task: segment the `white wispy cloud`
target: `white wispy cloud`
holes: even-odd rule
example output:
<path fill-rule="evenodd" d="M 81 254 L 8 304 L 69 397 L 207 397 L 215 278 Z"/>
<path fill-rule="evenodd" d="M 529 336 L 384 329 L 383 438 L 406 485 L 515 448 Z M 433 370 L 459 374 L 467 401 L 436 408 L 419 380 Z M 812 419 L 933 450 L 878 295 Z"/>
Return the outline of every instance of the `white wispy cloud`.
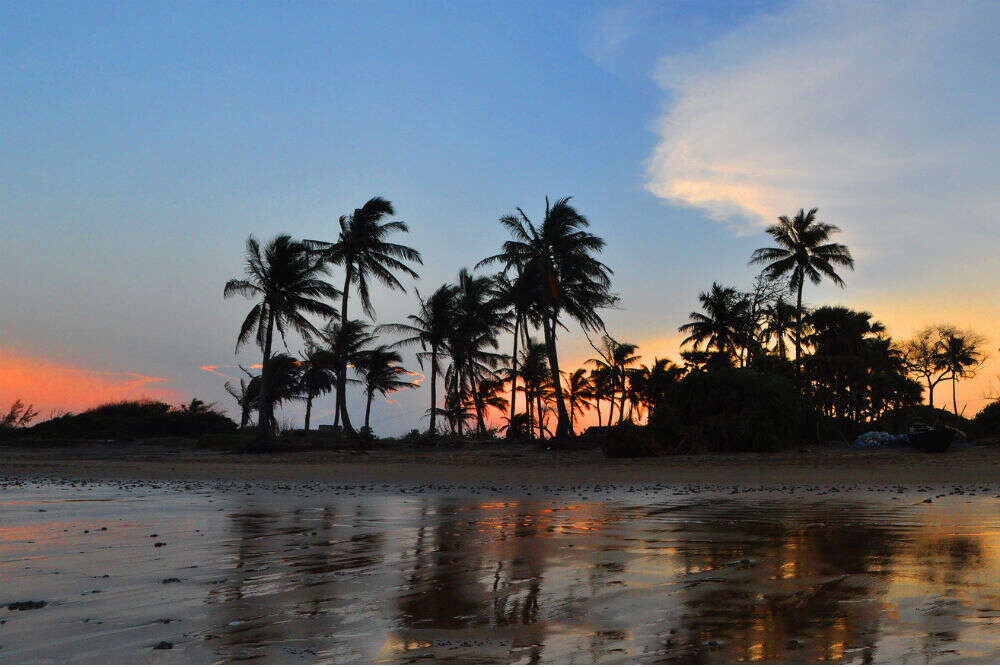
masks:
<path fill-rule="evenodd" d="M 658 196 L 699 209 L 739 231 L 747 231 L 801 207 L 820 206 L 822 219 L 839 224 L 860 257 L 890 261 L 894 278 L 908 281 L 929 267 L 969 267 L 968 257 L 997 268 L 996 242 L 1000 225 L 1000 188 L 996 187 L 1000 153 L 1000 124 L 995 110 L 1000 97 L 1000 49 L 994 35 L 1000 22 L 1000 4 L 923 2 L 881 3 L 806 2 L 748 22 L 700 52 L 662 61 L 656 78 L 668 94 L 666 110 L 658 122 L 659 142 L 647 164 L 647 188 Z"/>

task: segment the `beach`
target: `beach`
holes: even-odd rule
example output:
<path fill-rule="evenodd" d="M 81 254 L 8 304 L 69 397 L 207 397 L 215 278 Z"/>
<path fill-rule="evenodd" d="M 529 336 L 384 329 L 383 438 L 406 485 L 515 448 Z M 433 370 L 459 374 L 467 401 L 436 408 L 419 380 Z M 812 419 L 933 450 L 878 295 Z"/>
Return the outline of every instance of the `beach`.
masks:
<path fill-rule="evenodd" d="M 774 453 L 683 455 L 633 459 L 607 459 L 597 450 L 560 451 L 537 447 L 497 445 L 448 450 L 406 448 L 328 451 L 319 450 L 264 454 L 221 453 L 176 446 L 101 443 L 79 446 L 3 446 L 0 476 L 26 479 L 149 480 L 181 480 L 330 481 L 334 482 L 521 485 L 552 484 L 562 485 L 611 483 L 724 484 L 889 484 L 992 483 L 1000 480 L 1000 447 L 989 442 L 960 444 L 945 454 L 924 454 L 905 448 L 862 449 L 841 445 L 820 445 Z"/>

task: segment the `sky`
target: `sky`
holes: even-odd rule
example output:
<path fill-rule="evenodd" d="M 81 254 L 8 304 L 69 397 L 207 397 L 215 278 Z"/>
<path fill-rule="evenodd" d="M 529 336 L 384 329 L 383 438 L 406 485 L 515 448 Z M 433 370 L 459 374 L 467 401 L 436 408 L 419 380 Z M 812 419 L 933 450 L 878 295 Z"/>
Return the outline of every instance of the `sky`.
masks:
<path fill-rule="evenodd" d="M 238 414 L 222 385 L 238 364 L 260 362 L 252 346 L 234 353 L 236 332 L 250 304 L 221 298 L 225 281 L 241 272 L 245 237 L 336 238 L 336 219 L 377 194 L 392 200 L 425 264 L 406 293 L 375 292 L 373 299 L 379 321 L 400 321 L 415 307 L 414 284 L 425 293 L 498 249 L 505 237 L 496 219 L 517 206 L 540 218 L 546 197 L 569 196 L 607 243 L 604 259 L 613 269 L 622 306 L 605 314 L 608 330 L 646 355 L 677 358 L 678 327 L 714 280 L 747 287 L 756 271 L 746 262 L 775 216 L 817 206 L 822 220 L 838 225 L 858 261 L 844 288 L 807 286 L 805 300 L 869 310 L 901 340 L 926 325 L 947 321 L 982 333 L 993 358 L 1000 354 L 1000 255 L 997 251 L 1000 44 L 994 38 L 1000 7 L 996 3 L 655 2 L 23 3 L 0 3 L 0 278 L 0 406 L 22 397 L 47 415 L 121 397 L 151 397 L 178 403 L 196 396 Z M 373 406 L 373 425 L 380 434 L 399 434 L 422 423 L 429 395 L 426 385 Z M 959 403 L 972 415 L 1000 385 L 995 359 L 960 387 Z M 574 327 L 561 342 L 561 358 L 568 369 L 593 356 L 586 340 Z M 314 408 L 320 424 L 332 413 L 331 397 Z M 282 419 L 300 423 L 303 409 L 286 408 Z M 356 422 L 364 412 L 360 398 L 349 403 Z M 301 352 L 301 340 L 289 337 L 289 352 Z"/>

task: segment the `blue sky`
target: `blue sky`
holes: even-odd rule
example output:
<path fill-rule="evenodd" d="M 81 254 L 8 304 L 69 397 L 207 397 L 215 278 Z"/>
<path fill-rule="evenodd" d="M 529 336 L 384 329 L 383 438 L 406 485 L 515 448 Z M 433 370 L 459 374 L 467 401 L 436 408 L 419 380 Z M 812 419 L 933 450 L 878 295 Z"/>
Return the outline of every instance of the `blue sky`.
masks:
<path fill-rule="evenodd" d="M 336 218 L 377 193 L 388 197 L 413 230 L 409 242 L 425 254 L 420 288 L 427 291 L 496 249 L 503 239 L 496 217 L 518 205 L 539 216 L 546 196 L 571 195 L 602 237 L 624 304 L 606 317 L 611 330 L 651 354 L 676 354 L 676 328 L 712 279 L 745 284 L 753 276 L 745 260 L 762 239 L 758 226 L 771 216 L 814 205 L 845 230 L 861 258 L 872 258 L 844 293 L 823 287 L 812 294 L 871 309 L 901 335 L 938 318 L 995 330 L 997 283 L 963 275 L 980 287 L 964 310 L 947 293 L 901 307 L 914 262 L 870 219 L 879 206 L 909 206 L 905 219 L 926 216 L 925 230 L 942 230 L 940 196 L 929 206 L 927 178 L 945 184 L 965 245 L 989 243 L 995 204 L 982 177 L 967 177 L 995 164 L 995 91 L 988 88 L 998 51 L 986 28 L 996 6 L 967 4 L 945 11 L 932 4 L 835 5 L 820 3 L 343 3 L 9 3 L 0 8 L 0 76 L 5 83 L 0 105 L 0 218 L 3 230 L 0 344 L 8 354 L 103 373 L 137 373 L 163 379 L 150 388 L 225 402 L 220 378 L 198 367 L 233 363 L 233 338 L 247 304 L 221 300 L 222 284 L 240 271 L 243 242 L 249 232 L 264 238 L 282 231 L 309 238 L 333 237 Z M 394 432 L 414 424 L 427 401 L 421 390 L 375 410 L 375 427 Z M 413 305 L 412 295 L 382 293 L 374 298 L 380 321 L 401 319 Z M 881 89 L 897 102 L 877 106 L 886 131 L 874 134 L 861 109 Z M 921 295 L 971 269 L 937 261 Z M 934 98 L 960 101 L 929 113 L 915 108 L 929 78 Z M 574 364 L 588 356 L 585 339 L 569 336 L 563 354 Z M 895 35 L 900 25 L 926 29 L 916 49 Z M 914 244 L 930 258 L 941 241 L 930 231 Z M 929 147 L 916 168 L 899 169 L 914 147 Z M 784 117 L 782 109 L 797 105 L 825 112 Z M 964 165 L 946 152 L 949 145 L 969 151 Z M 847 137 L 860 138 L 852 154 L 837 154 Z M 984 253 L 976 254 L 979 270 L 994 266 Z M 790 104 L 766 104 L 788 91 Z M 835 46 L 859 38 L 849 54 Z M 961 214 L 963 200 L 977 213 Z"/>

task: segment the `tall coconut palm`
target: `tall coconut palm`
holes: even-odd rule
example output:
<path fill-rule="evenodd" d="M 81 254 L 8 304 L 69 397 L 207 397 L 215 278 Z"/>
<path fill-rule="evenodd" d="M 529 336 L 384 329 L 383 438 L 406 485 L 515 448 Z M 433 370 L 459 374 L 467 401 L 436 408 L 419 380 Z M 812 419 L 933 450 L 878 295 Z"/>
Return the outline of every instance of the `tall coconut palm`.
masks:
<path fill-rule="evenodd" d="M 953 408 L 955 415 L 959 415 L 957 404 L 957 384 L 960 379 L 973 377 L 977 368 L 982 364 L 985 359 L 984 355 L 980 350 L 982 343 L 981 337 L 974 333 L 952 330 L 945 332 L 939 344 L 939 350 L 937 356 L 940 366 L 949 372 L 953 391 Z"/>
<path fill-rule="evenodd" d="M 593 388 L 586 370 L 582 368 L 578 368 L 571 374 L 567 376 L 566 389 L 565 393 L 570 412 L 570 424 L 571 430 L 575 430 L 575 417 L 577 413 L 582 413 L 593 406 L 591 400 L 594 396 Z"/>
<path fill-rule="evenodd" d="M 306 409 L 304 423 L 304 430 L 309 432 L 310 428 L 313 400 L 317 397 L 330 392 L 336 384 L 336 357 L 332 350 L 316 346 L 311 344 L 306 350 L 301 359 L 301 391 L 306 402 Z"/>
<path fill-rule="evenodd" d="M 578 322 L 584 330 L 597 330 L 604 326 L 598 310 L 613 305 L 618 300 L 610 291 L 612 270 L 595 258 L 605 245 L 604 240 L 587 231 L 590 222 L 569 203 L 570 197 L 565 197 L 551 204 L 546 197 L 545 217 L 537 228 L 519 207 L 516 215 L 503 216 L 500 221 L 513 238 L 504 243 L 501 253 L 487 258 L 480 264 L 502 262 L 506 268 L 521 267 L 536 278 L 538 304 L 550 369 L 558 419 L 555 436 L 559 439 L 570 435 L 569 417 L 560 381 L 557 338 L 559 328 L 564 326 L 563 315 Z"/>
<path fill-rule="evenodd" d="M 274 400 L 269 362 L 272 353 L 273 335 L 276 328 L 283 339 L 290 328 L 307 338 L 318 333 L 316 327 L 306 318 L 307 314 L 329 317 L 338 315 L 336 309 L 322 300 L 335 298 L 341 294 L 335 287 L 321 279 L 327 272 L 325 267 L 313 259 L 302 244 L 287 235 L 279 235 L 268 242 L 263 249 L 254 237 L 250 236 L 246 243 L 245 279 L 230 279 L 224 287 L 224 297 L 241 296 L 258 301 L 243 321 L 237 340 L 236 350 L 253 337 L 263 350 L 258 427 L 268 436 L 273 436 L 277 429 L 273 410 Z"/>
<path fill-rule="evenodd" d="M 430 367 L 431 408 L 428 412 L 430 420 L 429 432 L 432 436 L 436 431 L 436 419 L 438 412 L 434 409 L 437 404 L 437 379 L 441 372 L 439 356 L 445 349 L 447 340 L 455 326 L 455 299 L 458 288 L 450 283 L 444 283 L 424 301 L 417 289 L 416 293 L 419 305 L 417 312 L 406 317 L 408 322 L 381 325 L 375 329 L 379 332 L 386 331 L 407 336 L 396 343 L 396 346 L 420 345 L 422 352 L 416 355 L 422 369 L 425 358 L 429 358 Z"/>
<path fill-rule="evenodd" d="M 379 346 L 373 349 L 364 351 L 358 358 L 357 367 L 363 378 L 366 395 L 366 405 L 364 429 L 366 433 L 370 431 L 370 420 L 371 406 L 375 393 L 379 393 L 384 396 L 396 391 L 417 386 L 413 381 L 405 379 L 409 374 L 402 366 L 402 359 L 398 351 L 394 350 L 387 346 Z"/>
<path fill-rule="evenodd" d="M 690 334 L 680 344 L 692 343 L 696 351 L 704 342 L 706 349 L 714 348 L 717 352 L 731 357 L 736 355 L 737 347 L 742 337 L 742 328 L 748 304 L 743 295 L 735 288 L 722 286 L 714 282 L 710 291 L 702 293 L 698 297 L 702 307 L 702 312 L 692 312 L 688 315 L 692 320 L 677 328 L 681 332 Z"/>
<path fill-rule="evenodd" d="M 607 334 L 602 337 L 601 347 L 592 345 L 599 356 L 587 360 L 587 363 L 594 364 L 597 370 L 603 372 L 607 377 L 610 383 L 608 396 L 611 405 L 608 416 L 608 426 L 612 423 L 617 396 L 619 411 L 619 422 L 623 421 L 624 415 L 624 406 L 626 399 L 626 387 L 627 369 L 640 359 L 636 352 L 639 346 L 629 343 L 620 343 Z"/>
<path fill-rule="evenodd" d="M 545 391 L 545 387 L 551 384 L 551 371 L 548 365 L 546 348 L 543 344 L 529 337 L 524 345 L 520 361 L 521 374 L 524 384 L 523 390 L 525 395 L 529 427 L 529 433 L 537 425 L 539 429 L 539 437 L 542 437 L 541 428 L 541 399 Z"/>
<path fill-rule="evenodd" d="M 373 279 L 394 290 L 406 291 L 396 274 L 405 274 L 415 279 L 419 276 L 407 263 L 422 264 L 420 253 L 411 247 L 386 241 L 393 233 L 406 233 L 410 230 L 404 221 L 382 222 L 387 217 L 395 214 L 392 203 L 377 195 L 349 215 L 341 216 L 339 220 L 340 231 L 337 241 L 333 242 L 311 240 L 307 242 L 310 248 L 319 253 L 324 261 L 344 267 L 345 275 L 340 314 L 342 324 L 347 322 L 350 285 L 356 285 L 363 309 L 369 317 L 374 318 L 374 311 L 370 296 L 370 284 Z M 347 359 L 342 357 L 339 361 L 336 411 L 342 419 L 345 430 L 351 434 L 355 434 L 346 407 L 346 373 Z"/>
<path fill-rule="evenodd" d="M 851 253 L 845 245 L 829 241 L 840 230 L 837 226 L 817 221 L 816 216 L 818 209 L 813 207 L 807 214 L 802 208 L 791 220 L 786 216 L 780 216 L 777 224 L 769 226 L 766 231 L 776 243 L 776 247 L 758 248 L 752 255 L 750 262 L 754 264 L 765 264 L 764 273 L 773 278 L 790 276 L 789 286 L 797 292 L 795 343 L 797 369 L 801 369 L 801 349 L 803 312 L 802 303 L 803 287 L 806 277 L 814 284 L 819 284 L 824 276 L 842 288 L 845 283 L 835 270 L 835 266 L 853 269 L 854 263 Z"/>

